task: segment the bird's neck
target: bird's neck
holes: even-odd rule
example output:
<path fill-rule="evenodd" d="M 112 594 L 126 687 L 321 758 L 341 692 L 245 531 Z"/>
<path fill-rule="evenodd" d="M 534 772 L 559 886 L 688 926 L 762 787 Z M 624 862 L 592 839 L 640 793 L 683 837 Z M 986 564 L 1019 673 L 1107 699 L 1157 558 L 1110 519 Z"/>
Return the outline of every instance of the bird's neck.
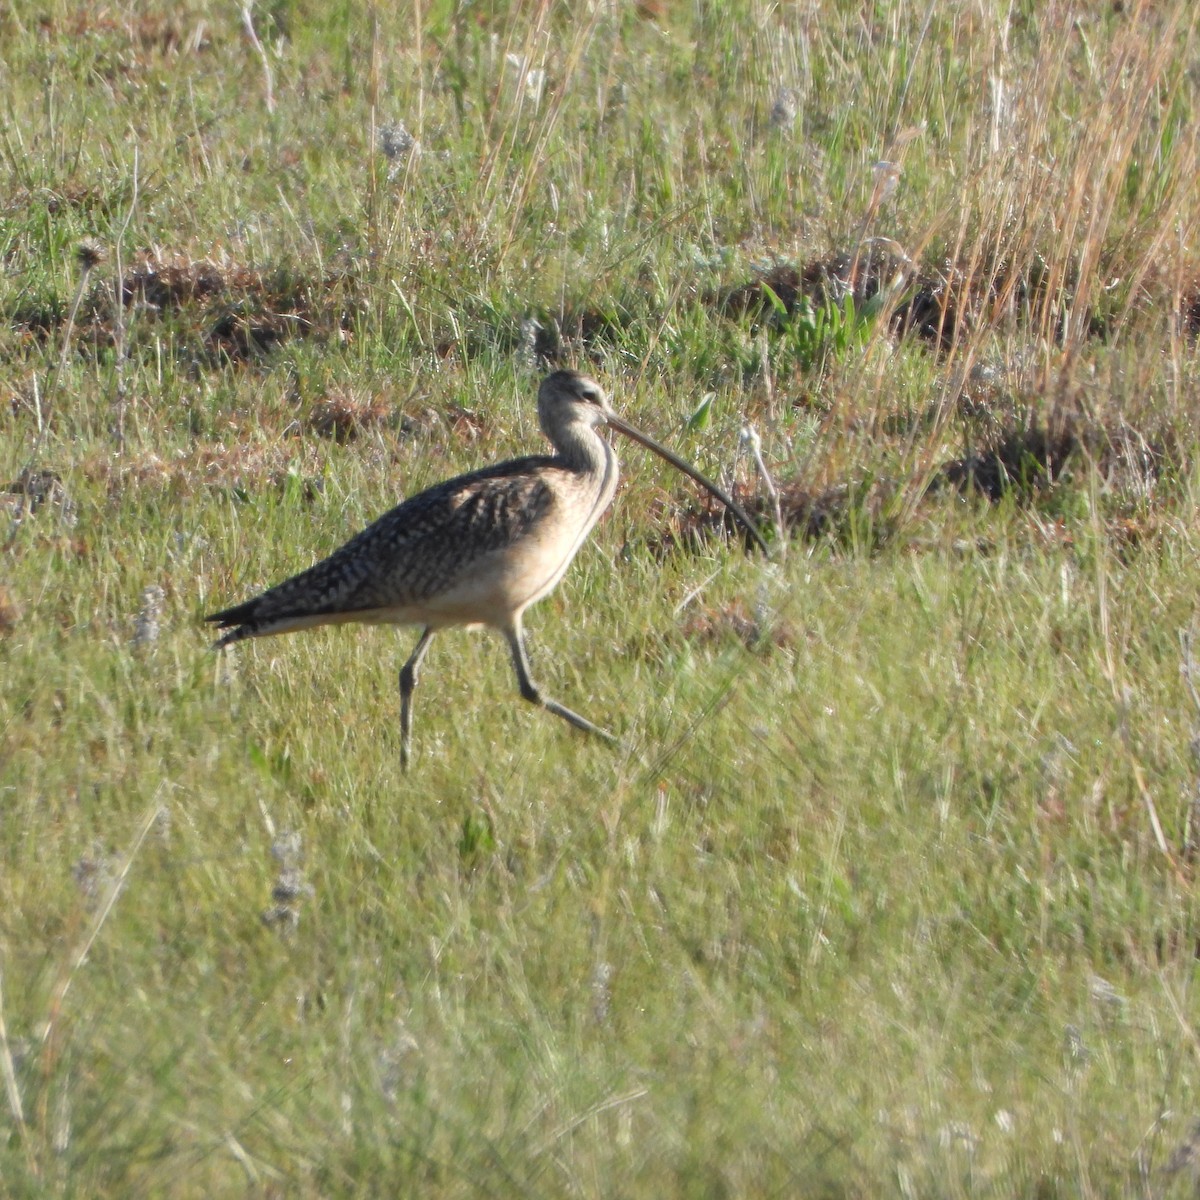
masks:
<path fill-rule="evenodd" d="M 613 468 L 615 456 L 613 451 L 594 428 L 584 422 L 570 423 L 559 431 L 555 443 L 557 457 L 565 468 L 577 474 L 600 475 L 605 474 Z"/>

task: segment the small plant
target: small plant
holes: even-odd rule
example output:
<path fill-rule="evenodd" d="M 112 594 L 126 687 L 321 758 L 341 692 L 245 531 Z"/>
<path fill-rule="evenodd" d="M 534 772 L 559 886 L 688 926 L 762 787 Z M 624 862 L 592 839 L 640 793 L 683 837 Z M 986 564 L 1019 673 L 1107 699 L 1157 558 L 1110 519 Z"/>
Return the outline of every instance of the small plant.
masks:
<path fill-rule="evenodd" d="M 470 866 L 476 865 L 480 858 L 494 851 L 496 847 L 496 842 L 493 824 L 490 814 L 477 810 L 471 810 L 463 817 L 458 844 L 459 854 L 464 863 Z"/>
<path fill-rule="evenodd" d="M 806 297 L 801 298 L 790 313 L 778 295 L 765 282 L 762 286 L 771 305 L 781 320 L 784 345 L 800 368 L 805 371 L 821 370 L 830 357 L 840 358 L 853 349 L 863 347 L 869 338 L 881 305 L 873 299 L 859 308 L 849 292 L 840 300 L 830 297 L 818 305 Z"/>

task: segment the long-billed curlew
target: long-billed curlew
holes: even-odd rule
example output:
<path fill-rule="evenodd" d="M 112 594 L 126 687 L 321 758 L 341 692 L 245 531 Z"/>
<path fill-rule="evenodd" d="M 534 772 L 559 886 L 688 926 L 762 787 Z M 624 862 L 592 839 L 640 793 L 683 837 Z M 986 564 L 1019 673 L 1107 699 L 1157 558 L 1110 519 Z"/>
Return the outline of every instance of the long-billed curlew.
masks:
<path fill-rule="evenodd" d="M 612 735 L 541 692 L 531 678 L 523 640 L 522 617 L 526 608 L 552 590 L 614 495 L 618 478 L 617 455 L 596 430 L 605 423 L 649 448 L 708 489 L 734 513 L 765 551 L 768 547 L 749 517 L 727 494 L 687 463 L 616 416 L 599 384 L 584 374 L 562 369 L 544 379 L 537 394 L 540 426 L 557 454 L 514 459 L 451 479 L 416 495 L 392 509 L 326 559 L 247 602 L 205 618 L 227 631 L 215 644 L 216 649 L 244 639 L 334 623 L 359 622 L 422 625 L 423 630 L 400 675 L 402 765 L 407 767 L 411 743 L 411 702 L 420 667 L 435 631 L 452 626 L 491 626 L 508 640 L 522 696 L 587 732 L 613 741 Z"/>

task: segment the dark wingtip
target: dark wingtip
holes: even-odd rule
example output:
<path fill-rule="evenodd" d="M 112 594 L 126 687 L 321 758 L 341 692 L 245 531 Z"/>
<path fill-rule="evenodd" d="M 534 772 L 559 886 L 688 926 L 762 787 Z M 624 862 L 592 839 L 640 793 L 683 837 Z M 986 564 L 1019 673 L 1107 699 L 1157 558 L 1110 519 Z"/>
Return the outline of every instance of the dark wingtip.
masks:
<path fill-rule="evenodd" d="M 230 619 L 223 614 L 215 614 L 204 619 L 209 622 L 216 622 L 224 632 L 217 640 L 212 643 L 212 649 L 218 650 L 239 641 L 253 636 L 258 632 L 258 628 L 255 624 L 244 620 Z"/>
<path fill-rule="evenodd" d="M 225 628 L 244 624 L 252 618 L 258 603 L 257 599 L 203 617 L 206 622 L 216 624 L 220 627 Z"/>
<path fill-rule="evenodd" d="M 252 624 L 253 610 L 257 601 L 251 601 L 240 605 L 205 616 L 204 621 L 226 631 L 219 639 L 212 643 L 212 649 L 218 650 L 247 637 L 253 636 L 254 628 Z"/>

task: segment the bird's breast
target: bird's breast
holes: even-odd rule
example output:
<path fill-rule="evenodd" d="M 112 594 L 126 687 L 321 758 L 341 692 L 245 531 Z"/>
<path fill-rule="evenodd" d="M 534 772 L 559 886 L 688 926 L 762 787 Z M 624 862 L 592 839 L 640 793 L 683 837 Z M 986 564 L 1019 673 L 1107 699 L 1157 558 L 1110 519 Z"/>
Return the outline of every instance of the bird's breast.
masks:
<path fill-rule="evenodd" d="M 523 519 L 512 519 L 513 537 L 491 542 L 474 554 L 464 545 L 461 569 L 448 573 L 443 586 L 427 599 L 424 606 L 431 623 L 448 625 L 474 623 L 506 627 L 514 616 L 555 588 L 587 536 L 611 501 L 616 487 L 615 455 L 611 471 L 583 476 L 569 472 L 547 470 L 542 481 L 548 491 L 535 512 L 526 512 Z M 493 514 L 490 530 L 508 524 L 501 514 Z"/>

